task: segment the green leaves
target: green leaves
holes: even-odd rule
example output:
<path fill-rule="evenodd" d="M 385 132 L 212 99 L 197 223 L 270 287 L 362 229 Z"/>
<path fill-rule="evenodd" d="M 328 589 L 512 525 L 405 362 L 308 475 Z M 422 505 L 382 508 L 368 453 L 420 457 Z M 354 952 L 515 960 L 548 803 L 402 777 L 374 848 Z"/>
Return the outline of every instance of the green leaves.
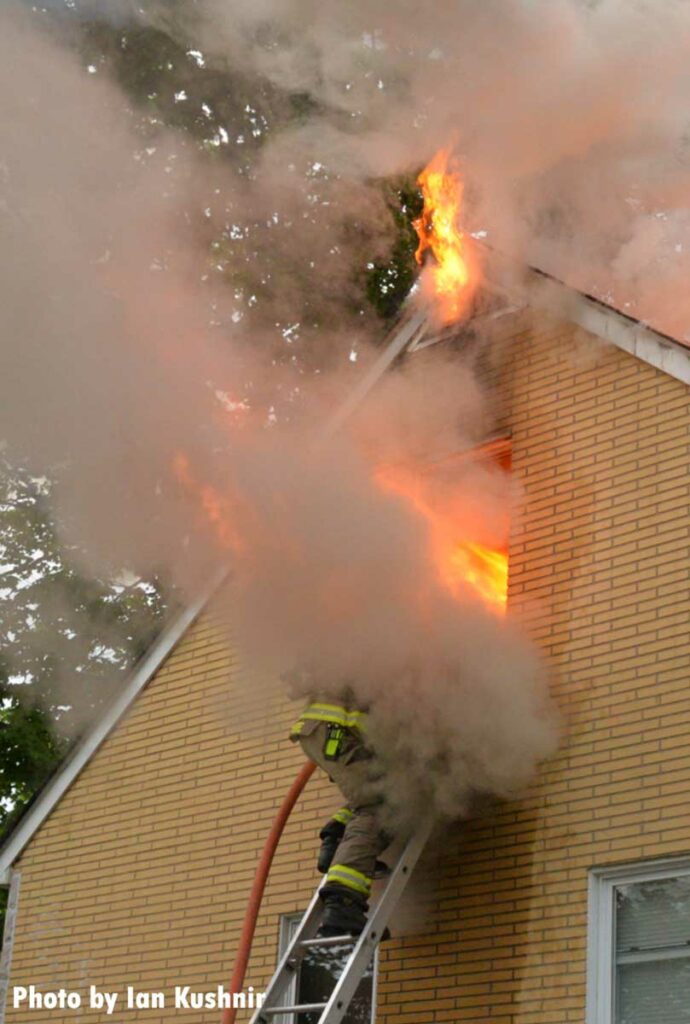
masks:
<path fill-rule="evenodd" d="M 18 813 L 54 769 L 72 741 L 89 725 L 160 629 L 168 605 L 160 580 L 143 581 L 133 576 L 110 581 L 89 575 L 77 562 L 78 551 L 64 544 L 56 527 L 52 506 L 53 481 L 35 478 L 0 459 L 0 723 L 0 829 L 13 823 Z"/>
<path fill-rule="evenodd" d="M 66 752 L 67 741 L 56 736 L 53 724 L 48 714 L 36 704 L 26 704 L 15 696 L 6 696 L 2 698 L 0 706 L 0 832 L 12 825 L 27 802 L 52 773 Z"/>
<path fill-rule="evenodd" d="M 382 183 L 386 200 L 396 226 L 396 237 L 387 260 L 375 260 L 368 266 L 366 278 L 366 296 L 382 318 L 387 319 L 396 315 L 414 283 L 418 270 L 414 255 L 418 244 L 418 238 L 413 226 L 413 220 L 421 215 L 423 204 L 422 196 L 412 178 L 403 178 Z"/>

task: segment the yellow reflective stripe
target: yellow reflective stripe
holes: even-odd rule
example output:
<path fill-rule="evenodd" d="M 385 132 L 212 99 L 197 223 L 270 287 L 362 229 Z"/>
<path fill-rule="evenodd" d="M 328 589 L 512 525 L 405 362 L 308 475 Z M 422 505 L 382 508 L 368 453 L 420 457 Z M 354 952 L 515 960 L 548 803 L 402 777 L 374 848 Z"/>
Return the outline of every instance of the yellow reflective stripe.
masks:
<path fill-rule="evenodd" d="M 330 703 L 320 703 L 317 699 L 306 708 L 305 715 L 312 711 L 316 714 L 325 714 L 336 716 L 343 719 L 342 725 L 347 725 L 356 724 L 366 718 L 366 711 L 349 711 L 341 705 L 330 705 Z"/>
<path fill-rule="evenodd" d="M 290 735 L 292 739 L 298 738 L 307 720 L 322 721 L 330 724 L 339 725 L 354 730 L 365 731 L 367 713 L 359 710 L 349 711 L 341 705 L 315 702 L 307 706 L 300 717 L 291 728 Z"/>
<path fill-rule="evenodd" d="M 353 818 L 353 811 L 347 807 L 343 807 L 336 812 L 332 817 L 332 820 L 345 825 Z"/>
<path fill-rule="evenodd" d="M 331 866 L 327 874 L 326 882 L 334 882 L 350 888 L 367 896 L 371 893 L 372 879 L 362 873 L 343 864 L 336 864 Z"/>
<path fill-rule="evenodd" d="M 333 724 L 338 724 L 351 729 L 363 728 L 366 718 L 366 713 L 358 710 L 349 711 L 341 705 L 329 704 L 315 702 L 307 706 L 300 717 L 300 721 L 311 720 L 323 721 Z"/>
<path fill-rule="evenodd" d="M 351 713 L 342 705 L 316 701 L 308 704 L 308 709 L 317 709 L 329 712 L 333 712 L 347 715 Z M 354 711 L 353 714 L 362 714 L 358 711 Z"/>

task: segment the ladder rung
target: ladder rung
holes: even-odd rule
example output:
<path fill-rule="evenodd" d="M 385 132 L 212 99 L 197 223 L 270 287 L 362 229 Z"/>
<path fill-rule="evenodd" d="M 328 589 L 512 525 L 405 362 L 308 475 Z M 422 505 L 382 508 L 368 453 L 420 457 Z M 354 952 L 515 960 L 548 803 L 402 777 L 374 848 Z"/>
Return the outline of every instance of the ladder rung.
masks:
<path fill-rule="evenodd" d="M 303 940 L 298 944 L 302 947 L 324 947 L 347 944 L 353 945 L 358 938 L 349 934 L 330 937 L 319 937 Z"/>
<path fill-rule="evenodd" d="M 249 1024 L 270 1024 L 281 1015 L 286 1019 L 294 1019 L 295 1015 L 317 1013 L 320 1024 L 342 1024 L 358 985 L 372 960 L 377 944 L 385 933 L 387 922 L 429 837 L 433 823 L 431 818 L 426 818 L 409 838 L 386 882 L 385 886 L 368 919 L 366 928 L 360 936 L 344 935 L 321 937 L 314 935 L 322 918 L 320 888 L 316 890 L 298 928 L 267 989 L 264 1005 L 256 1010 Z M 275 1005 L 285 999 L 300 998 L 297 994 L 288 995 L 288 984 L 295 979 L 294 971 L 300 963 L 304 963 L 306 952 L 311 949 L 335 947 L 339 945 L 352 947 L 342 957 L 343 963 L 341 975 L 334 979 L 334 987 L 326 1002 L 289 1005 Z"/>
<path fill-rule="evenodd" d="M 277 1007 L 262 1007 L 261 1012 L 262 1015 L 273 1015 L 293 1013 L 302 1013 L 318 1011 L 324 1010 L 328 1003 L 318 1003 L 300 1004 Z"/>

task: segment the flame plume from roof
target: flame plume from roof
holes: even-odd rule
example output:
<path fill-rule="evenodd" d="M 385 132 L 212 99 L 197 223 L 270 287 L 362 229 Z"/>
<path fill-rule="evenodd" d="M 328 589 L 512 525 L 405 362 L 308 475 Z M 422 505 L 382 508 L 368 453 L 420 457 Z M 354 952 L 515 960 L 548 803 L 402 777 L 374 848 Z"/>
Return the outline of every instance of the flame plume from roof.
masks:
<path fill-rule="evenodd" d="M 438 151 L 417 179 L 423 195 L 424 205 L 422 215 L 412 223 L 420 239 L 415 255 L 417 262 L 422 265 L 426 251 L 431 250 L 435 259 L 435 265 L 430 272 L 437 314 L 445 324 L 461 318 L 476 287 L 479 275 L 465 236 L 458 226 L 462 204 L 464 187 L 459 171 L 454 167 L 449 148 Z"/>

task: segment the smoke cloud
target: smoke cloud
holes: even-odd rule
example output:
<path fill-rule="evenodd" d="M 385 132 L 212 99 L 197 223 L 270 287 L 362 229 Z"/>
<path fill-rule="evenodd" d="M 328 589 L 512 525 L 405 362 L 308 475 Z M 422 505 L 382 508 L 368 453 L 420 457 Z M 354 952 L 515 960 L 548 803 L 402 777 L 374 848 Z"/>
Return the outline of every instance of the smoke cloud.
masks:
<path fill-rule="evenodd" d="M 499 167 L 499 98 L 525 66 L 506 41 L 550 49 L 575 16 L 567 4 L 541 24 L 523 5 L 508 4 L 499 29 L 481 4 L 466 4 L 466 23 L 449 7 L 422 23 L 417 5 L 403 3 L 394 14 L 383 5 L 234 4 L 232 24 L 223 5 L 197 4 L 182 32 L 197 33 L 199 52 L 230 61 L 237 71 L 312 98 L 311 112 L 268 138 L 251 169 L 202 159 L 191 140 L 158 126 L 147 135 L 118 89 L 13 11 L 0 14 L 0 112 L 6 140 L 0 170 L 0 311 L 3 438 L 11 455 L 38 473 L 62 465 L 59 512 L 65 535 L 87 552 L 92 566 L 165 572 L 191 593 L 221 557 L 234 566 L 229 622 L 245 658 L 257 673 L 290 678 L 293 696 L 350 688 L 371 707 L 372 737 L 387 766 L 386 798 L 400 817 L 413 797 L 450 816 L 464 813 L 473 792 L 514 795 L 554 747 L 556 735 L 542 660 L 516 627 L 485 606 L 468 584 L 452 595 L 440 576 L 427 520 L 409 499 L 380 485 L 380 466 L 402 467 L 415 478 L 421 462 L 469 451 L 491 428 L 485 397 L 470 363 L 432 353 L 393 370 L 328 448 L 317 442 L 323 423 L 375 355 L 376 328 L 356 305 L 351 267 L 384 252 L 394 234 L 390 216 L 372 179 L 419 165 L 453 128 L 467 133 L 460 150 L 468 162 L 473 139 L 477 223 L 509 225 L 512 245 L 525 225 Z M 425 483 L 432 506 L 447 509 L 468 537 L 490 547 L 505 544 L 514 494 L 506 474 L 468 460 L 451 475 Z M 523 197 L 530 182 L 587 149 L 583 126 L 578 145 L 554 147 L 544 163 L 515 129 L 505 139 Z M 163 6 L 149 3 L 141 16 L 122 4 L 117 18 L 162 19 Z M 320 345 L 299 349 L 299 336 L 310 332 Z M 524 116 L 538 89 L 523 87 Z M 547 135 L 556 110 L 541 121 Z M 633 271 L 640 257 L 627 250 Z"/>
<path fill-rule="evenodd" d="M 690 266 L 687 208 L 690 195 L 689 71 L 690 11 L 682 0 L 518 0 L 415 3 L 407 0 L 341 4 L 334 0 L 266 0 L 228 4 L 220 0 L 203 0 L 186 8 L 185 30 L 195 35 L 206 53 L 319 102 L 308 126 L 295 130 L 295 145 L 356 179 L 418 169 L 438 147 L 454 143 L 468 183 L 468 225 L 485 232 L 497 249 L 533 263 L 682 339 L 690 340 L 690 301 L 685 283 Z M 151 23 L 180 23 L 179 12 L 154 1 L 144 8 Z"/>
<path fill-rule="evenodd" d="M 483 606 L 469 585 L 451 595 L 439 577 L 425 524 L 405 499 L 380 493 L 372 484 L 371 462 L 341 439 L 327 454 L 300 458 L 293 444 L 285 450 L 252 451 L 250 472 L 265 488 L 242 535 L 249 538 L 246 555 L 236 560 L 237 600 L 231 614 L 250 664 L 269 677 L 296 666 L 288 675 L 292 695 L 310 699 L 326 694 L 338 701 L 348 689 L 359 705 L 369 707 L 368 734 L 385 770 L 380 789 L 396 820 L 412 819 L 422 807 L 453 817 L 465 813 L 476 792 L 515 797 L 532 777 L 538 761 L 555 750 L 555 721 L 548 703 L 546 670 L 538 655 L 516 627 Z M 453 520 L 461 535 L 495 539 L 505 527 L 511 498 L 508 482 L 500 472 L 474 467 L 453 475 L 452 496 L 459 513 Z"/>

